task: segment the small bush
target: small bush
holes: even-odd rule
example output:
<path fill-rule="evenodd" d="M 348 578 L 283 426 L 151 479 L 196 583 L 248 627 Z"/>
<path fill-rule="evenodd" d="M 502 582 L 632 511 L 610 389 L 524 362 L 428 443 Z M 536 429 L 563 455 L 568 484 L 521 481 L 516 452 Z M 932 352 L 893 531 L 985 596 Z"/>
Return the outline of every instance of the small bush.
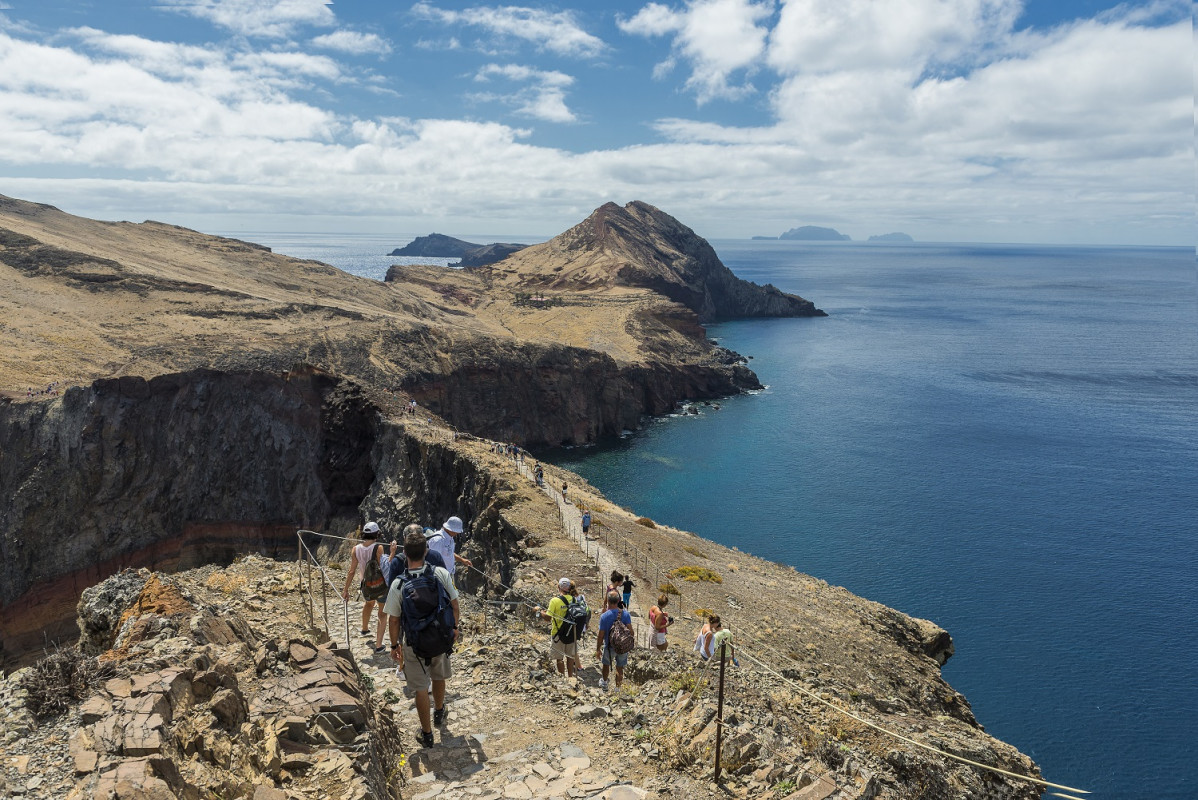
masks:
<path fill-rule="evenodd" d="M 672 583 L 662 583 L 658 588 L 660 592 L 667 594 L 671 594 L 680 596 L 681 594 L 679 589 Z"/>
<path fill-rule="evenodd" d="M 709 558 L 703 551 L 696 547 L 689 545 L 683 547 L 684 551 L 690 554 L 700 558 L 707 559 Z"/>
<path fill-rule="evenodd" d="M 772 787 L 772 791 L 779 796 L 785 796 L 793 792 L 796 786 L 795 780 L 791 778 L 787 778 L 779 781 Z"/>
<path fill-rule="evenodd" d="M 697 676 L 693 670 L 686 671 L 673 674 L 670 678 L 669 683 L 670 690 L 675 694 L 680 691 L 687 692 L 693 692 L 697 683 Z"/>
<path fill-rule="evenodd" d="M 669 573 L 671 577 L 678 578 L 690 582 L 696 582 L 701 581 L 722 584 L 723 580 L 719 574 L 705 567 L 689 566 L 686 566 L 675 569 Z"/>
<path fill-rule="evenodd" d="M 648 528 L 653 529 L 657 527 L 653 520 L 647 517 L 641 517 L 636 520 L 636 523 Z"/>
<path fill-rule="evenodd" d="M 705 619 L 713 614 L 713 610 L 709 608 L 697 608 L 693 610 L 693 614 L 697 617 Z"/>
<path fill-rule="evenodd" d="M 75 649 L 55 649 L 21 676 L 21 685 L 28 693 L 27 706 L 36 717 L 43 718 L 56 715 L 68 710 L 73 703 L 86 699 L 90 694 L 92 688 L 102 684 L 116 673 L 112 663 L 101 663 L 94 657 L 85 656 Z"/>

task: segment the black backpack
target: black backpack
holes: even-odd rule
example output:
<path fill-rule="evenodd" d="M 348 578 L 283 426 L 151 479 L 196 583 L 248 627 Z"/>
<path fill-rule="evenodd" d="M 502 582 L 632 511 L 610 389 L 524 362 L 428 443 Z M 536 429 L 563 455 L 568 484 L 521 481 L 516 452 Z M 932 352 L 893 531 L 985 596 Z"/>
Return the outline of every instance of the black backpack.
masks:
<path fill-rule="evenodd" d="M 389 589 L 379 562 L 379 550 L 382 546 L 377 544 L 372 548 L 370 558 L 366 564 L 360 588 L 363 596 L 369 601 L 378 601 L 386 597 Z"/>
<path fill-rule="evenodd" d="M 401 624 L 407 646 L 411 647 L 416 656 L 426 662 L 439 655 L 451 653 L 453 649 L 455 623 L 453 610 L 447 590 L 435 574 L 433 565 L 426 563 L 418 572 L 401 574 Z"/>
<path fill-rule="evenodd" d="M 566 605 L 565 616 L 554 637 L 559 641 L 566 644 L 574 642 L 589 623 L 591 613 L 587 605 L 585 597 L 580 594 L 568 601 L 565 595 L 558 596 Z"/>

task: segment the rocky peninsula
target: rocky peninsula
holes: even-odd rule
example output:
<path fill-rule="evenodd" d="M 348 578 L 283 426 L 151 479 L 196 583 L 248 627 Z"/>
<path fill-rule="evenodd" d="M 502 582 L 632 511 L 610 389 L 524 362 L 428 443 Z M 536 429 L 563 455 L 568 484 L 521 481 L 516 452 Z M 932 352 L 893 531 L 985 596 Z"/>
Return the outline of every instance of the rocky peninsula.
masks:
<path fill-rule="evenodd" d="M 482 268 L 394 267 L 384 283 L 162 223 L 103 223 L 0 197 L 0 387 L 0 489 L 9 500 L 0 511 L 0 632 L 7 668 L 30 663 L 54 639 L 72 660 L 61 708 L 41 705 L 37 670 L 27 666 L 0 683 L 4 713 L 0 792 L 50 797 L 283 798 L 484 797 L 788 797 L 795 798 L 1038 797 L 1038 785 L 956 762 L 947 753 L 1035 777 L 1030 759 L 984 733 L 964 698 L 939 677 L 954 647 L 946 631 L 796 572 L 646 520 L 612 505 L 578 477 L 548 467 L 550 485 L 571 484 L 570 502 L 538 490 L 514 460 L 494 451 L 493 439 L 532 445 L 597 441 L 687 398 L 716 397 L 760 385 L 741 357 L 708 342 L 701 322 L 730 316 L 820 316 L 810 301 L 736 279 L 695 232 L 646 203 L 608 204 L 562 235 Z M 451 695 L 457 716 L 432 752 L 415 750 L 409 711 L 387 662 L 317 619 L 321 601 L 304 605 L 295 562 L 298 529 L 351 537 L 364 519 L 379 520 L 387 531 L 452 515 L 469 521 L 459 547 L 481 570 L 463 577 L 469 615 Z M 617 567 L 635 575 L 637 624 L 670 576 L 711 575 L 710 583 L 674 577 L 681 653 L 637 652 L 626 692 L 601 693 L 589 664 L 577 683 L 551 680 L 528 603 L 547 600 L 557 575 L 575 575 L 589 596 L 598 598 L 607 571 Z M 726 711 L 726 788 L 709 783 L 715 709 L 710 680 L 687 646 L 699 615 L 720 612 L 745 648 Z M 347 556 L 338 539 L 309 542 L 339 581 Z M 603 541 L 580 536 L 575 502 L 595 510 Z M 29 400 L 24 389 L 55 382 L 65 391 Z M 916 748 L 859 720 L 926 744 Z"/>

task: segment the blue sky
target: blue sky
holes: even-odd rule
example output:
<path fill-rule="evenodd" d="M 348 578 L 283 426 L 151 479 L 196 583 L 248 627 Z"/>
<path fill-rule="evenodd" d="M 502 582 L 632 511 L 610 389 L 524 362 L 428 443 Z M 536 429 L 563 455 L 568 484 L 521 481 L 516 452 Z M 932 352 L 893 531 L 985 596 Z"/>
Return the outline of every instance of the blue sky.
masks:
<path fill-rule="evenodd" d="M 0 0 L 0 192 L 104 219 L 157 219 L 209 231 L 484 232 L 547 236 L 560 232 L 606 201 L 650 201 L 712 239 L 773 234 L 801 224 L 830 225 L 858 239 L 895 230 L 931 241 L 1194 244 L 1194 44 L 1190 3 L 1020 2 L 1016 0 L 719 0 L 511 5 L 440 1 L 323 3 L 312 0 L 187 0 L 63 2 Z"/>

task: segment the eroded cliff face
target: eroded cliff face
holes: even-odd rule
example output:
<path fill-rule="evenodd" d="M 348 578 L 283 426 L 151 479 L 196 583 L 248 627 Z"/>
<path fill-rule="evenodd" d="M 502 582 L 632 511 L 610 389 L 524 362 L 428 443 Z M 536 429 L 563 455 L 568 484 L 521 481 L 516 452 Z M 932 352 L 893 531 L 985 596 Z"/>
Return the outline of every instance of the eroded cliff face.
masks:
<path fill-rule="evenodd" d="M 74 605 L 83 589 L 128 566 L 171 570 L 224 561 L 250 551 L 294 557 L 296 529 L 350 533 L 360 524 L 362 511 L 395 527 L 413 521 L 430 524 L 454 513 L 474 521 L 467 541 L 503 572 L 510 547 L 524 535 L 501 518 L 500 485 L 469 462 L 387 420 L 356 384 L 309 368 L 283 374 L 195 372 L 145 379 L 129 378 L 97 381 L 90 387 L 72 389 L 58 401 L 0 406 L 0 488 L 7 501 L 0 511 L 0 634 L 5 660 L 74 631 Z"/>

